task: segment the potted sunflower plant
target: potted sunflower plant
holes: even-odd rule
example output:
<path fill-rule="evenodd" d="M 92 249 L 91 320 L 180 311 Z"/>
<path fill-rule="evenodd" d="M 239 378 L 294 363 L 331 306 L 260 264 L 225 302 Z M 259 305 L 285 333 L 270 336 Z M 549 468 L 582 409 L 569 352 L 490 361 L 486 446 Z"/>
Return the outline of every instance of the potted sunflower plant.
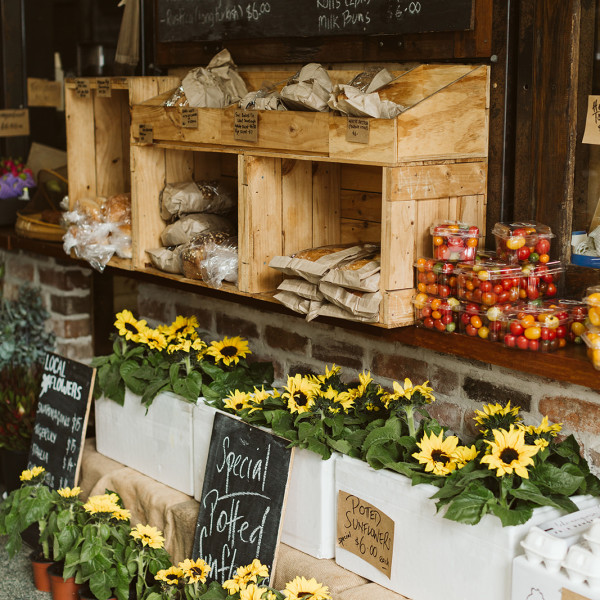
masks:
<path fill-rule="evenodd" d="M 19 476 L 26 466 L 27 457 L 33 429 L 41 381 L 43 360 L 46 352 L 54 349 L 55 336 L 48 328 L 49 314 L 44 307 L 39 290 L 24 284 L 19 290 L 17 299 L 10 299 L 0 295 L 0 460 L 5 488 L 9 491 L 20 487 Z"/>
<path fill-rule="evenodd" d="M 272 363 L 248 362 L 245 358 L 251 354 L 247 341 L 237 337 L 207 342 L 201 337 L 197 318 L 178 316 L 172 323 L 150 328 L 145 320 L 136 319 L 130 311 L 124 310 L 116 314 L 116 334 L 111 355 L 97 358 L 92 363 L 98 368 L 96 394 L 96 445 L 98 451 L 186 494 L 194 495 L 193 412 L 198 399 L 203 393 L 217 395 L 237 387 L 251 390 L 254 385 L 270 384 L 273 378 Z M 136 430 L 137 436 L 131 436 L 132 429 Z"/>
<path fill-rule="evenodd" d="M 336 488 L 360 498 L 367 498 L 402 529 L 403 543 L 393 547 L 393 564 L 408 564 L 411 568 L 400 574 L 396 567 L 385 581 L 374 575 L 374 581 L 409 597 L 421 592 L 426 598 L 442 595 L 478 598 L 483 585 L 489 600 L 500 600 L 510 595 L 511 567 L 522 539 L 530 527 L 579 509 L 598 504 L 600 481 L 591 472 L 573 436 L 561 440 L 558 436 L 562 426 L 550 423 L 546 417 L 536 425 L 525 424 L 518 408 L 509 404 L 488 404 L 473 414 L 480 433 L 466 445 L 456 435 L 433 419 L 422 417 L 412 436 L 403 426 L 393 431 L 397 424 L 389 420 L 381 429 L 370 432 L 363 445 L 365 463 L 344 457 L 336 472 Z M 365 570 L 347 549 L 340 549 L 336 556 L 338 564 L 364 575 Z M 446 568 L 451 556 L 461 558 L 453 561 L 451 569 Z M 445 575 L 424 577 L 425 572 Z M 429 540 L 425 546 L 422 542 L 423 535 Z M 478 572 L 476 580 L 469 575 Z"/>

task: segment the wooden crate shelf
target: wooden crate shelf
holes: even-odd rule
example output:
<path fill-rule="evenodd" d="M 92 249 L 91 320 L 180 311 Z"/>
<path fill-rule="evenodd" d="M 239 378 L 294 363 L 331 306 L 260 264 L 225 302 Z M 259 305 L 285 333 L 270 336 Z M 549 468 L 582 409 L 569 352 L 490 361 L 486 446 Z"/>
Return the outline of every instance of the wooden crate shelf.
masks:
<path fill-rule="evenodd" d="M 92 189 L 103 189 L 91 173 L 107 173 L 113 166 L 108 148 L 121 148 L 122 163 L 128 149 L 132 215 L 133 258 L 128 265 L 112 265 L 203 287 L 207 284 L 156 270 L 151 265 L 146 251 L 160 246 L 160 235 L 166 225 L 160 216 L 159 195 L 165 184 L 180 181 L 225 178 L 236 181 L 238 192 L 238 231 L 239 277 L 237 286 L 226 285 L 221 289 L 237 296 L 248 296 L 270 301 L 282 275 L 268 266 L 273 257 L 320 245 L 371 241 L 381 243 L 381 306 L 378 326 L 389 328 L 412 324 L 413 266 L 417 257 L 432 255 L 429 227 L 436 219 L 456 219 L 475 224 L 484 232 L 487 185 L 489 67 L 473 65 L 422 65 L 400 74 L 387 92 L 389 98 L 411 107 L 394 120 L 371 119 L 369 144 L 345 142 L 346 118 L 327 113 L 259 111 L 259 141 L 255 143 L 233 140 L 233 109 L 198 109 L 199 129 L 182 128 L 181 108 L 161 106 L 177 85 L 167 79 L 129 78 L 120 98 L 115 94 L 121 119 L 125 119 L 125 105 L 131 106 L 130 135 L 120 135 L 120 145 L 101 141 L 109 134 L 96 121 L 100 118 L 96 106 L 107 99 L 91 97 L 85 106 L 71 88 L 71 132 L 83 113 L 94 122 L 96 145 L 92 163 L 76 184 L 74 199 Z M 262 81 L 283 81 L 289 74 L 254 71 L 245 74 L 250 89 L 257 89 Z M 139 140 L 139 125 L 152 125 L 152 144 Z M 334 72 L 332 79 L 343 82 L 350 80 L 350 72 Z"/>

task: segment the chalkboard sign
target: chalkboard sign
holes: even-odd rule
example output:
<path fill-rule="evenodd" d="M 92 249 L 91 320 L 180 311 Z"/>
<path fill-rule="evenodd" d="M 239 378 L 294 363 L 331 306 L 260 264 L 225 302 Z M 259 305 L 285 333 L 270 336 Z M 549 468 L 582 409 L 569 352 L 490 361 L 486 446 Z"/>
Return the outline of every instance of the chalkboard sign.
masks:
<path fill-rule="evenodd" d="M 73 487 L 77 484 L 84 441 L 92 395 L 95 369 L 52 353 L 46 353 L 41 386 L 28 460 L 28 467 L 39 466 L 46 468 L 46 484 L 53 489 Z"/>
<path fill-rule="evenodd" d="M 250 39 L 269 37 L 311 37 L 315 36 L 399 34 L 469 30 L 473 28 L 473 0 L 221 0 L 157 0 L 158 42 L 181 42 Z"/>
<path fill-rule="evenodd" d="M 194 540 L 193 557 L 205 560 L 212 568 L 210 578 L 221 582 L 234 577 L 237 567 L 249 564 L 256 558 L 269 567 L 271 577 L 275 567 L 274 562 L 281 524 L 293 450 L 286 448 L 289 442 L 224 414 L 216 413 L 214 421 Z"/>

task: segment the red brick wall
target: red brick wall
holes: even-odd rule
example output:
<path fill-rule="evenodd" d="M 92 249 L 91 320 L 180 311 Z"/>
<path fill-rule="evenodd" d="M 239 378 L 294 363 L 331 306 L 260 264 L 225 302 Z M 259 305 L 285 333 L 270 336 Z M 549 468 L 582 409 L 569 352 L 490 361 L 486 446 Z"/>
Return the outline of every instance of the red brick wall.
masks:
<path fill-rule="evenodd" d="M 91 269 L 74 266 L 70 262 L 23 252 L 8 252 L 0 251 L 0 263 L 4 264 L 3 294 L 8 298 L 15 298 L 21 285 L 28 283 L 40 290 L 44 305 L 51 315 L 48 325 L 56 335 L 56 352 L 64 356 L 83 362 L 89 362 L 93 355 L 93 348 L 91 332 L 91 316 L 92 312 L 91 291 Z"/>
<path fill-rule="evenodd" d="M 574 433 L 596 470 L 600 473 L 600 394 L 590 389 L 513 371 L 474 360 L 469 360 L 382 340 L 377 334 L 363 334 L 315 321 L 308 323 L 300 316 L 277 314 L 264 310 L 184 292 L 165 293 L 164 286 L 140 285 L 138 289 L 138 317 L 148 319 L 150 323 L 169 322 L 179 314 L 196 315 L 202 328 L 215 337 L 237 335 L 248 338 L 254 357 L 274 361 L 276 377 L 281 380 L 289 372 L 323 371 L 325 365 L 334 363 L 343 367 L 344 372 L 351 380 L 364 369 L 370 370 L 376 381 L 389 388 L 393 380 L 403 381 L 407 376 L 415 383 L 428 379 L 435 390 L 437 400 L 429 409 L 433 415 L 465 437 L 474 434 L 472 417 L 474 409 L 481 409 L 483 403 L 510 401 L 523 409 L 526 423 L 537 423 L 547 414 L 552 422 L 562 422 L 565 434 Z"/>

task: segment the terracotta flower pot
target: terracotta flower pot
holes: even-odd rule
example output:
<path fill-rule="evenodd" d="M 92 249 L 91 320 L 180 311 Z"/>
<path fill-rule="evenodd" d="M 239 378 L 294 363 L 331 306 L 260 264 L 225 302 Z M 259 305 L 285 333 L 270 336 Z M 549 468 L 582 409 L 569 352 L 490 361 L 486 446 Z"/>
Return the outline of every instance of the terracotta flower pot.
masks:
<path fill-rule="evenodd" d="M 62 574 L 63 564 L 56 563 L 49 568 L 52 596 L 53 600 L 79 600 L 78 591 L 82 586 L 81 584 L 76 584 L 74 576 L 64 580 Z"/>
<path fill-rule="evenodd" d="M 34 584 L 37 590 L 46 592 L 50 592 L 51 590 L 50 574 L 48 572 L 48 568 L 55 563 L 52 561 L 36 557 L 32 554 L 30 557 L 32 567 Z"/>

